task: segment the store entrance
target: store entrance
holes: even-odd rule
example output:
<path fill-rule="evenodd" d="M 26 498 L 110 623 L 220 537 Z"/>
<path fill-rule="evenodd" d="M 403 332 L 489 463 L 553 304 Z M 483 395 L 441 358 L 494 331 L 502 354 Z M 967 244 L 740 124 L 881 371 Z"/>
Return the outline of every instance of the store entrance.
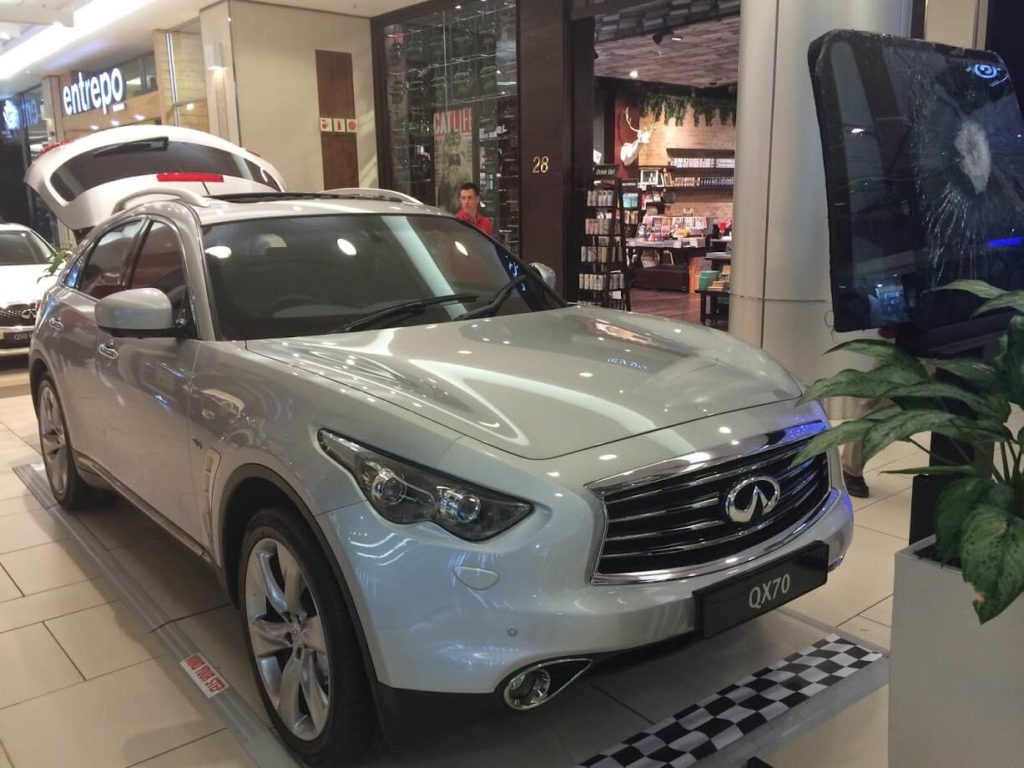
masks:
<path fill-rule="evenodd" d="M 600 13 L 603 3 L 593 2 L 594 14 L 582 22 L 594 27 L 592 125 L 575 127 L 576 141 L 591 133 L 594 163 L 586 176 L 586 201 L 574 226 L 579 238 L 577 300 L 726 328 L 728 317 L 736 132 L 736 91 L 738 79 L 740 0 L 714 2 L 699 10 L 668 0 L 623 9 L 620 2 L 614 13 Z"/>

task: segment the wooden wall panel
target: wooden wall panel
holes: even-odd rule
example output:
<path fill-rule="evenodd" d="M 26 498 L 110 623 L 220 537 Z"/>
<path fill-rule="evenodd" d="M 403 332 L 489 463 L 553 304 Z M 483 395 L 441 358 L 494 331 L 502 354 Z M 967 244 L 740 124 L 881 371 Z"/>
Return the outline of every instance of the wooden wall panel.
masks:
<path fill-rule="evenodd" d="M 321 117 L 342 118 L 356 118 L 352 57 L 349 53 L 315 50 L 319 107 Z M 324 185 L 325 189 L 359 186 L 359 169 L 356 134 L 352 132 L 321 132 Z"/>

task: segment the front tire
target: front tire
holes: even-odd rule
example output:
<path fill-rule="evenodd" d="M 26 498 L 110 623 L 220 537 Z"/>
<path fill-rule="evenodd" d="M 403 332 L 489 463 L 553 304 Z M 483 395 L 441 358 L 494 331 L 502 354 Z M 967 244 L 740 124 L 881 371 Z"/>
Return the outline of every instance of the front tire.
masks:
<path fill-rule="evenodd" d="M 364 756 L 376 739 L 377 723 L 371 693 L 356 634 L 340 588 L 319 544 L 293 511 L 273 507 L 260 510 L 249 523 L 240 554 L 238 580 L 244 633 L 251 663 L 264 704 L 278 732 L 289 748 L 307 764 L 315 766 L 349 765 Z"/>
<path fill-rule="evenodd" d="M 46 375 L 40 382 L 37 392 L 39 441 L 49 486 L 56 501 L 65 509 L 74 510 L 87 506 L 93 497 L 93 490 L 84 480 L 78 470 L 71 439 L 60 399 L 53 381 Z"/>

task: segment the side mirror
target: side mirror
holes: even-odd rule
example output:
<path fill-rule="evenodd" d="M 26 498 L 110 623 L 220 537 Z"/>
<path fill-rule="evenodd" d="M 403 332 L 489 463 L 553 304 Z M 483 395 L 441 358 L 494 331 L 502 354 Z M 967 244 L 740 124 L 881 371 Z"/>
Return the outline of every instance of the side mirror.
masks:
<path fill-rule="evenodd" d="M 557 281 L 557 276 L 554 270 L 546 264 L 539 262 L 534 262 L 529 265 L 541 278 L 548 287 L 555 289 Z"/>
<path fill-rule="evenodd" d="M 172 305 L 168 297 L 162 292 L 154 288 L 142 288 L 117 292 L 100 300 L 95 307 L 95 319 L 98 327 L 116 337 L 175 337 L 181 335 L 174 322 Z"/>

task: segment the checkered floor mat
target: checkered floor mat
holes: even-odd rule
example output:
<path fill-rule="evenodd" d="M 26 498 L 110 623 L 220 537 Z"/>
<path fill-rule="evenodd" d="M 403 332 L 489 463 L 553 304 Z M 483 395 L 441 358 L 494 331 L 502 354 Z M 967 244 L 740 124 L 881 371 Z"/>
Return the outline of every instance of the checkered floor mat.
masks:
<path fill-rule="evenodd" d="M 733 684 L 583 763 L 583 768 L 682 768 L 693 765 L 833 685 L 882 658 L 882 654 L 873 652 L 837 635 L 830 635 L 806 648 Z"/>

